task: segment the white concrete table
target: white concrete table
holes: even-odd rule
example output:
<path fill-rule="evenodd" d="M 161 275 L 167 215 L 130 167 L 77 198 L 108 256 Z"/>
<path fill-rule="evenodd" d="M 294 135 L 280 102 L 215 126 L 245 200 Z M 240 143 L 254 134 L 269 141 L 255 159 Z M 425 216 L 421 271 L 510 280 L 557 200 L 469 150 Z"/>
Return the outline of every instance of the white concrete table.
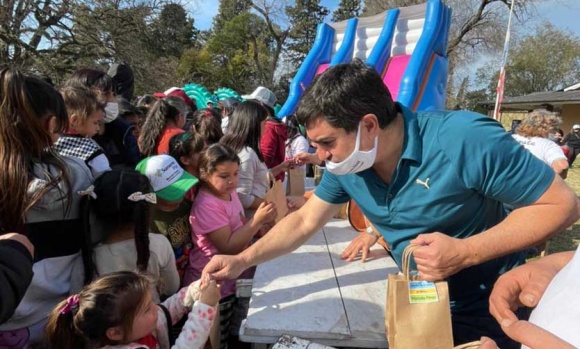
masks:
<path fill-rule="evenodd" d="M 365 263 L 355 261 L 348 263 L 340 259 L 340 254 L 357 234 L 345 220 L 336 220 L 328 223 L 307 242 L 291 254 L 285 255 L 258 266 L 254 279 L 252 293 L 248 315 L 240 331 L 241 340 L 254 343 L 275 343 L 282 335 L 287 334 L 325 345 L 334 346 L 368 348 L 387 348 L 384 319 L 387 274 L 398 272 L 398 267 L 380 246 L 376 245 L 371 252 L 372 258 Z"/>

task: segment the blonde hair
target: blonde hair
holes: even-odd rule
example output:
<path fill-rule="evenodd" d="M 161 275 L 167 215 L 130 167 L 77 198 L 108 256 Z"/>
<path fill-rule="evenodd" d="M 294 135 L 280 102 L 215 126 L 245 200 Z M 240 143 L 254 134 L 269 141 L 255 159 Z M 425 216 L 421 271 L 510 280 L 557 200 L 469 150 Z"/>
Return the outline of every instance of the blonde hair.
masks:
<path fill-rule="evenodd" d="M 547 133 L 554 132 L 559 128 L 562 121 L 558 114 L 542 109 L 535 110 L 527 114 L 518 127 L 516 132 L 517 134 L 527 138 L 534 137 L 546 137 Z"/>
<path fill-rule="evenodd" d="M 64 100 L 69 118 L 70 118 L 74 113 L 82 123 L 86 122 L 88 118 L 98 110 L 104 110 L 104 105 L 98 101 L 97 95 L 91 89 L 81 86 L 66 86 L 60 90 Z"/>

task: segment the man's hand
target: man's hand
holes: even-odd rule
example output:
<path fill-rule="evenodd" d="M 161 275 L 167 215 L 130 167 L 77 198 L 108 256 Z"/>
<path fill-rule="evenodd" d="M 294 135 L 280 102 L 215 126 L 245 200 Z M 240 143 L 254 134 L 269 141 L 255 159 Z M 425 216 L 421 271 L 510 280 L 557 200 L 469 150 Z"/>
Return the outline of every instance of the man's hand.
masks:
<path fill-rule="evenodd" d="M 452 275 L 469 266 L 467 262 L 470 252 L 468 247 L 464 240 L 451 237 L 439 232 L 427 234 L 422 234 L 410 241 L 410 244 L 423 245 L 413 252 L 414 259 L 418 269 L 420 278 L 427 281 L 437 281 L 442 280 Z"/>
<path fill-rule="evenodd" d="M 242 258 L 239 257 L 239 255 L 214 255 L 210 261 L 204 268 L 202 272 L 202 279 L 206 278 L 209 273 L 210 279 L 221 280 L 227 279 L 232 280 L 236 279 L 241 273 L 249 267 L 244 263 Z"/>
<path fill-rule="evenodd" d="M 362 231 L 356 238 L 354 238 L 351 242 L 347 248 L 341 253 L 340 258 L 345 259 L 349 262 L 353 261 L 360 253 L 362 253 L 361 262 L 364 263 L 367 257 L 371 247 L 378 241 L 378 237 L 367 233 Z"/>
<path fill-rule="evenodd" d="M 548 262 L 556 256 L 549 256 L 520 266 L 506 273 L 499 278 L 495 284 L 490 297 L 490 312 L 500 324 L 507 323 L 512 323 L 518 320 L 514 312 L 521 306 L 532 307 L 536 306 L 551 281 L 561 268 L 561 265 L 555 265 Z"/>

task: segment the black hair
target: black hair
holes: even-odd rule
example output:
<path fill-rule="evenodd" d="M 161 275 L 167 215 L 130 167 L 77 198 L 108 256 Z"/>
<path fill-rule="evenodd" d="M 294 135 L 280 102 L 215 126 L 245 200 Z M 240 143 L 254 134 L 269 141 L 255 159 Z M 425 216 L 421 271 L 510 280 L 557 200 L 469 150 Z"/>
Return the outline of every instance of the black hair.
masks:
<path fill-rule="evenodd" d="M 185 166 L 181 161 L 181 157 L 186 156 L 190 156 L 196 153 L 200 153 L 204 149 L 205 145 L 205 141 L 203 137 L 197 133 L 186 132 L 179 134 L 175 135 L 170 139 L 169 144 L 169 155 L 173 157 L 183 169 Z"/>
<path fill-rule="evenodd" d="M 146 271 L 148 266 L 150 255 L 148 230 L 149 216 L 149 209 L 148 202 L 144 200 L 138 201 L 132 201 L 128 199 L 131 194 L 138 192 L 145 194 L 151 192 L 150 182 L 147 177 L 135 170 L 129 169 L 114 169 L 104 173 L 94 181 L 94 192 L 96 195 L 96 199 L 90 199 L 89 209 L 95 216 L 96 220 L 107 222 L 114 227 L 121 225 L 131 224 L 134 225 L 134 238 L 137 255 L 137 268 L 141 271 Z M 104 240 L 111 231 L 107 231 L 103 237 Z"/>
<path fill-rule="evenodd" d="M 140 97 L 136 103 L 138 107 L 143 107 L 146 105 L 150 105 L 157 99 L 152 95 L 146 95 L 148 94 L 144 95 L 141 98 Z"/>
<path fill-rule="evenodd" d="M 206 180 L 208 175 L 209 177 L 216 170 L 217 166 L 225 162 L 234 162 L 240 165 L 240 160 L 235 150 L 228 146 L 221 144 L 217 143 L 212 145 L 205 149 L 201 155 L 199 162 L 199 169 L 200 173 L 205 173 L 201 176 L 202 180 Z"/>
<path fill-rule="evenodd" d="M 264 106 L 257 102 L 248 100 L 240 104 L 234 111 L 230 117 L 228 127 L 228 132 L 219 143 L 229 146 L 238 154 L 245 147 L 250 147 L 257 155 L 260 161 L 264 161 L 260 148 L 261 130 L 261 123 L 267 118 L 268 114 Z"/>
<path fill-rule="evenodd" d="M 105 72 L 94 69 L 84 68 L 75 71 L 65 83 L 65 86 L 82 86 L 90 88 L 96 93 L 99 100 L 102 103 L 106 102 L 107 95 L 110 91 L 114 93 L 113 86 L 113 79 Z"/>
<path fill-rule="evenodd" d="M 170 105 L 176 108 L 180 111 L 180 113 L 187 117 L 191 112 L 190 108 L 187 104 L 184 99 L 178 96 L 169 96 L 163 99 Z"/>
<path fill-rule="evenodd" d="M 268 114 L 268 119 L 271 121 L 278 122 L 276 123 L 281 123 L 281 120 L 277 118 L 276 118 L 274 109 L 271 107 L 263 103 L 262 102 L 262 106 L 267 110 Z"/>
<path fill-rule="evenodd" d="M 134 106 L 134 105 L 124 98 L 120 97 L 122 98 L 117 98 L 118 105 L 119 109 L 119 117 L 120 117 L 124 118 L 128 116 L 133 115 L 137 116 L 139 119 L 143 119 L 144 115 L 139 107 Z"/>
<path fill-rule="evenodd" d="M 300 125 L 295 115 L 293 114 L 286 117 L 287 137 L 287 139 L 286 144 L 290 144 L 294 139 L 302 134 L 300 131 Z"/>
<path fill-rule="evenodd" d="M 358 59 L 350 63 L 335 65 L 318 77 L 317 81 L 309 86 L 299 104 L 296 113 L 299 123 L 307 126 L 321 117 L 333 127 L 343 129 L 347 132 L 356 131 L 362 117 L 367 114 L 373 114 L 377 116 L 379 127 L 384 130 L 396 117 L 397 113 L 396 105 L 393 101 L 391 95 L 380 76 L 373 68 L 368 66 Z"/>
<path fill-rule="evenodd" d="M 214 109 L 205 108 L 194 112 L 190 131 L 194 133 L 199 133 L 204 137 L 206 144 L 210 145 L 213 144 L 218 143 L 223 136 L 223 132 L 221 128 L 221 120 L 222 118 L 219 112 Z"/>

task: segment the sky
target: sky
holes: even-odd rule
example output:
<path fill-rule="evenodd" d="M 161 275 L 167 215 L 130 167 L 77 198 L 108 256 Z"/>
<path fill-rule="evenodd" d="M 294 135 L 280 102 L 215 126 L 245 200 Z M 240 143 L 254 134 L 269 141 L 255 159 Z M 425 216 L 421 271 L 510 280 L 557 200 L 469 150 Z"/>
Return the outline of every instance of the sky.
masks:
<path fill-rule="evenodd" d="M 522 23 L 516 20 L 512 21 L 512 28 L 522 33 L 533 33 L 534 29 L 543 21 L 547 21 L 553 24 L 558 29 L 570 31 L 580 37 L 580 21 L 577 20 L 580 13 L 580 0 L 540 0 L 535 6 L 537 11 L 537 15 L 534 20 Z M 192 5 L 190 14 L 195 20 L 195 26 L 199 29 L 210 29 L 213 17 L 217 14 L 219 4 L 219 0 L 195 0 L 195 5 Z M 482 56 L 479 60 L 470 64 L 468 69 L 465 73 L 470 76 L 470 80 L 474 81 L 475 74 L 478 68 L 486 62 L 488 58 Z M 331 15 L 338 5 L 341 0 L 322 0 L 321 4 L 327 7 L 331 11 L 326 21 L 330 21 Z M 514 0 L 517 1 L 530 1 L 528 0 Z M 504 36 L 505 32 L 500 34 Z"/>
<path fill-rule="evenodd" d="M 580 23 L 577 18 L 580 11 L 580 0 L 545 0 L 536 6 L 539 15 L 536 21 L 529 23 L 521 23 L 515 22 L 513 25 L 524 26 L 526 30 L 532 30 L 540 22 L 545 20 L 550 22 L 560 29 L 570 30 L 580 37 Z M 219 4 L 219 0 L 196 0 L 190 14 L 195 20 L 195 26 L 200 29 L 210 29 L 213 17 L 217 14 Z M 321 4 L 327 7 L 331 12 L 338 6 L 339 0 L 322 0 Z M 530 1 L 528 0 L 515 0 L 518 1 Z"/>
<path fill-rule="evenodd" d="M 193 7 L 191 15 L 195 20 L 195 26 L 199 29 L 205 30 L 210 28 L 212 23 L 213 16 L 217 15 L 219 4 L 219 0 L 197 0 L 195 5 Z M 334 10 L 338 6 L 339 0 L 322 0 L 321 4 L 332 10 Z"/>

